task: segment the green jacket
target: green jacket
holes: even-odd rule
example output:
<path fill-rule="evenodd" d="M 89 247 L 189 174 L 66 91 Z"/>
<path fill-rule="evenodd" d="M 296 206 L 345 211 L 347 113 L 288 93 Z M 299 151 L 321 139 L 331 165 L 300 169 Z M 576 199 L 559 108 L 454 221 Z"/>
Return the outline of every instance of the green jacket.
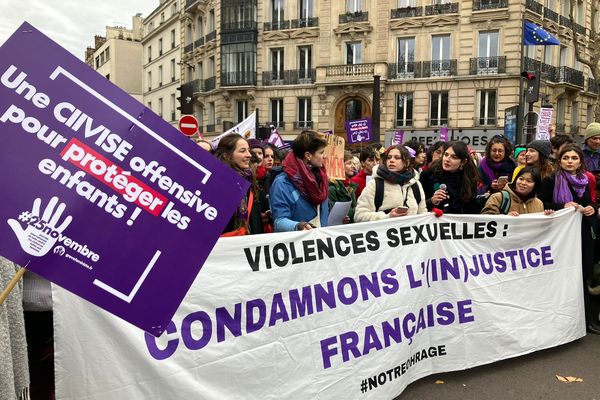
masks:
<path fill-rule="evenodd" d="M 358 187 L 357 183 L 346 181 L 330 179 L 329 182 L 329 192 L 328 196 L 329 202 L 329 208 L 331 209 L 336 202 L 343 201 L 351 201 L 351 206 L 348 215 L 350 218 L 350 223 L 354 222 L 354 215 L 356 204 L 356 192 Z M 344 182 L 348 182 L 348 186 L 345 185 Z"/>

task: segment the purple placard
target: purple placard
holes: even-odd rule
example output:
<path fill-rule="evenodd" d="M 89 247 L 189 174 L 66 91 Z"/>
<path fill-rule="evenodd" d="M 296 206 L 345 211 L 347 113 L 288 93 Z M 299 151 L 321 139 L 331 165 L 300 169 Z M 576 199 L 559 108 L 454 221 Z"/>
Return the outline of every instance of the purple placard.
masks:
<path fill-rule="evenodd" d="M 402 144 L 404 141 L 404 131 L 402 130 L 397 130 L 396 132 L 395 130 L 394 136 L 392 140 L 392 144 L 395 145 Z"/>
<path fill-rule="evenodd" d="M 449 138 L 448 132 L 448 128 L 446 127 L 441 127 L 440 130 L 440 141 L 447 142 Z"/>
<path fill-rule="evenodd" d="M 0 184 L 4 191 L 0 199 L 0 254 L 154 335 L 162 334 L 248 187 L 248 183 L 240 176 L 200 148 L 165 121 L 27 23 L 24 23 L 0 48 Z"/>
<path fill-rule="evenodd" d="M 367 142 L 372 140 L 372 122 L 370 118 L 363 118 L 365 119 L 354 120 L 345 122 L 346 127 L 347 139 L 349 144 L 353 144 L 363 142 Z"/>

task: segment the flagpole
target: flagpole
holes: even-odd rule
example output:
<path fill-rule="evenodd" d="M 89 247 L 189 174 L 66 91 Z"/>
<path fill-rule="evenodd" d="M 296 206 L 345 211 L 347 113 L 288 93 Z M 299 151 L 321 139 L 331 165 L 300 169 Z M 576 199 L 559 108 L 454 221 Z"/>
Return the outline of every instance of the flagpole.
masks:
<path fill-rule="evenodd" d="M 517 127 L 516 142 L 518 142 L 514 144 L 519 144 L 523 143 L 524 133 L 523 135 L 524 123 L 524 119 L 525 113 L 524 113 L 523 90 L 523 79 L 519 78 L 519 88 L 518 97 L 519 101 L 518 110 Z M 526 19 L 522 18 L 521 31 L 521 42 L 520 67 L 519 76 L 522 71 L 524 71 L 524 67 L 525 61 L 524 62 L 525 45 L 524 47 L 525 20 Z"/>

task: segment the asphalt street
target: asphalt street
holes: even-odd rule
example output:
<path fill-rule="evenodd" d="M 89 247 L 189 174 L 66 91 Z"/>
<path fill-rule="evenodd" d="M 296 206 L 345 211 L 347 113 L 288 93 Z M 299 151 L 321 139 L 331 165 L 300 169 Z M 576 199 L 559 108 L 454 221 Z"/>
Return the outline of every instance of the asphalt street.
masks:
<path fill-rule="evenodd" d="M 421 379 L 408 386 L 396 400 L 511 400 L 600 400 L 600 335 L 588 335 L 583 338 L 561 346 L 467 370 L 433 375 Z M 582 378 L 583 382 L 564 383 L 557 379 L 556 375 Z M 444 384 L 435 384 L 439 379 Z"/>

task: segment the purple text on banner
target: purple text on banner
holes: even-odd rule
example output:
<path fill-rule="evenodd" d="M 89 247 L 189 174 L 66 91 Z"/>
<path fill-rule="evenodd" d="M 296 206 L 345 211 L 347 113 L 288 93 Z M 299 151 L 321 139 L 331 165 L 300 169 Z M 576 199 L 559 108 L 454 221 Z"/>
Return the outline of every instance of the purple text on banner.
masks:
<path fill-rule="evenodd" d="M 152 334 L 159 335 L 164 331 L 247 189 L 248 182 L 211 155 L 203 151 L 164 120 L 27 23 L 23 23 L 0 48 L 0 168 L 4 172 L 0 177 L 3 194 L 0 199 L 0 254 Z"/>
<path fill-rule="evenodd" d="M 449 139 L 448 132 L 448 128 L 446 127 L 441 127 L 440 130 L 440 141 L 447 142 Z"/>
<path fill-rule="evenodd" d="M 368 142 L 372 140 L 372 122 L 370 118 L 365 118 L 357 120 L 347 121 L 345 125 L 346 129 L 348 143 L 352 144 L 364 142 Z"/>
<path fill-rule="evenodd" d="M 402 144 L 404 141 L 404 131 L 402 130 L 397 130 L 396 132 L 395 130 L 394 136 L 392 140 L 392 144 L 395 145 Z"/>

